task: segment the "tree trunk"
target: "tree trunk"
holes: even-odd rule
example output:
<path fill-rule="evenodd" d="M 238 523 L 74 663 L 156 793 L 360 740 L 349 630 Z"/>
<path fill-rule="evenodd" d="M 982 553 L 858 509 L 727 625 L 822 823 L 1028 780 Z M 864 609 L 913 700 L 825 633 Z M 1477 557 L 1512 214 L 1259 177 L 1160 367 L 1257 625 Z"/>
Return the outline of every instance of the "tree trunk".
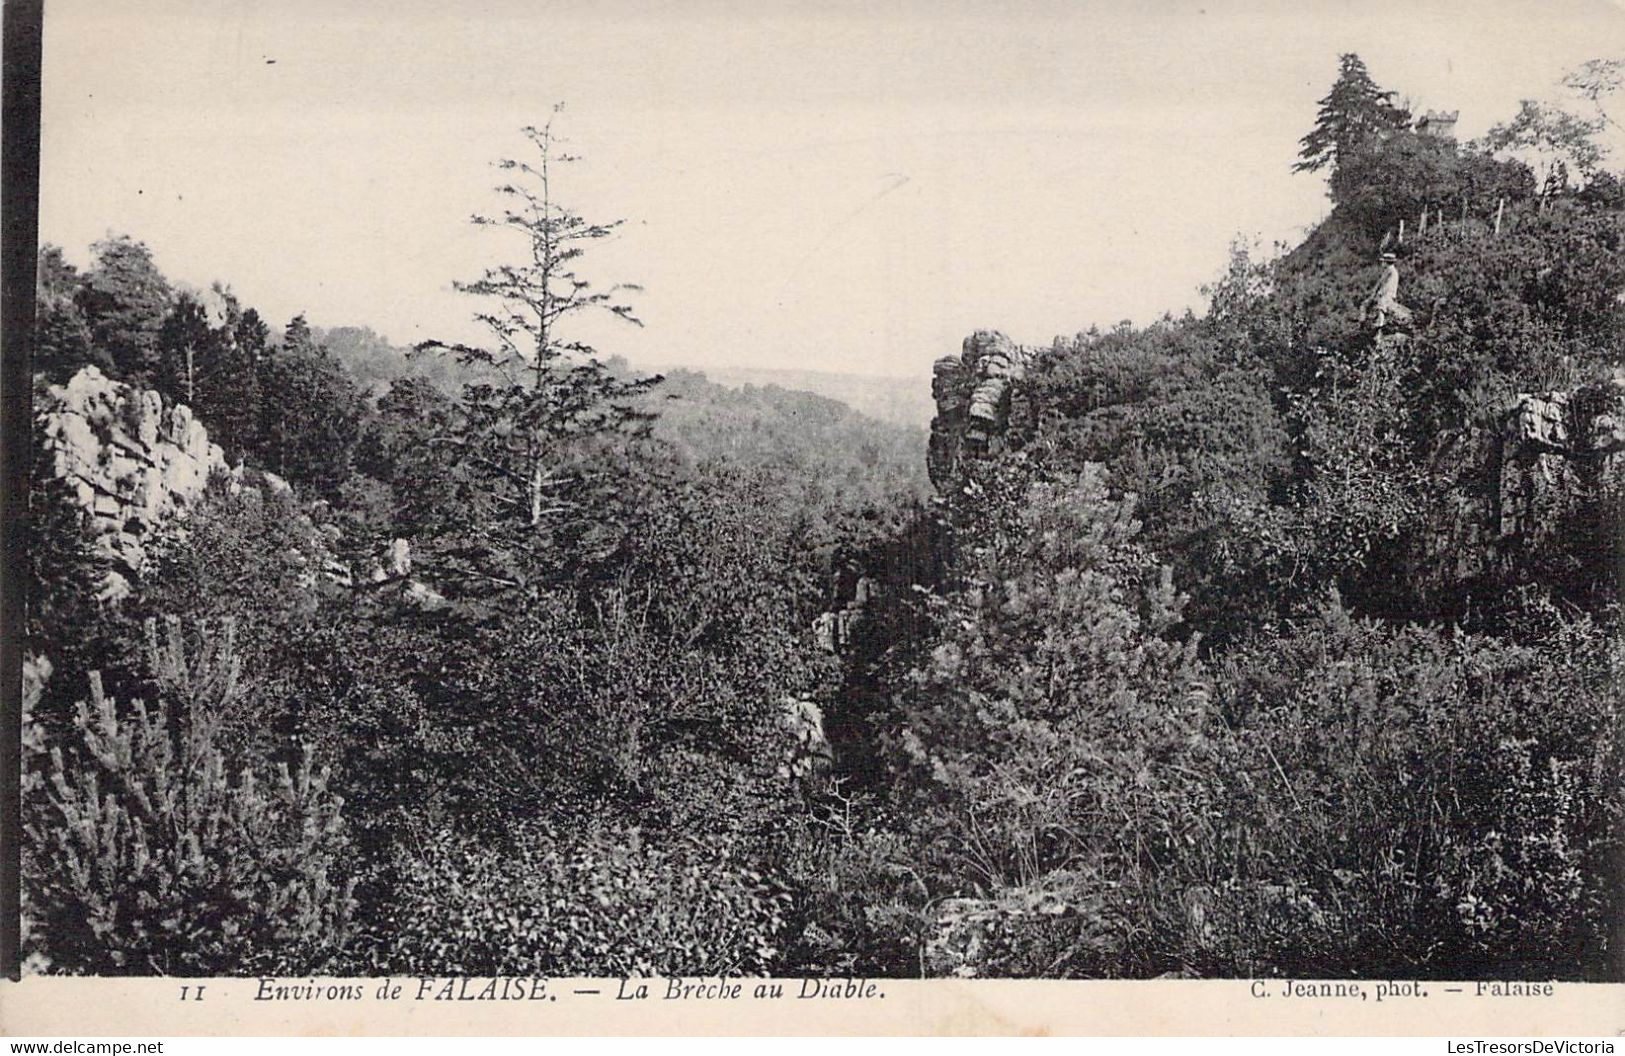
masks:
<path fill-rule="evenodd" d="M 542 510 L 543 482 L 544 475 L 542 461 L 537 456 L 533 464 L 529 488 L 530 510 L 530 525 L 533 529 L 540 523 Z"/>

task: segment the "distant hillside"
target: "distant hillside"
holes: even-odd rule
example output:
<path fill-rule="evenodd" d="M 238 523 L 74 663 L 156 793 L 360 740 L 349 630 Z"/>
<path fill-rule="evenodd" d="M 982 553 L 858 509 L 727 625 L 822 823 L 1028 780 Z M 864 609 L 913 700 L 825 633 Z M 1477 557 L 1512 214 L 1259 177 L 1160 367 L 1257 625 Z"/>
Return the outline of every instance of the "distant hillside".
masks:
<path fill-rule="evenodd" d="M 424 377 L 444 391 L 454 394 L 462 384 L 463 369 L 445 357 L 429 355 L 411 355 L 411 346 L 395 346 L 385 337 L 367 327 L 341 326 L 332 328 L 312 327 L 312 335 L 351 372 L 362 386 L 374 395 L 383 394 L 395 379 L 406 377 Z"/>
<path fill-rule="evenodd" d="M 650 406 L 660 414 L 655 434 L 672 443 L 685 458 L 695 463 L 718 459 L 751 469 L 768 471 L 791 486 L 826 493 L 822 499 L 855 508 L 867 504 L 889 505 L 898 495 L 919 497 L 929 490 L 924 472 L 925 428 L 877 420 L 829 397 L 774 385 L 729 386 L 716 383 L 704 374 L 678 369 L 666 373 L 664 383 L 649 393 Z"/>
<path fill-rule="evenodd" d="M 838 401 L 871 418 L 900 425 L 923 427 L 928 425 L 934 413 L 929 375 L 865 375 L 803 370 L 762 368 L 707 368 L 700 371 L 713 382 L 735 388 L 746 385 L 769 386 L 812 393 Z M 662 373 L 684 368 L 664 367 Z"/>
<path fill-rule="evenodd" d="M 671 367 L 650 401 L 662 417 L 656 432 L 695 462 L 718 458 L 759 469 L 769 469 L 847 490 L 846 502 L 883 501 L 892 494 L 923 494 L 925 433 L 933 412 L 929 379 L 754 368 L 700 372 Z M 423 377 L 448 394 L 455 394 L 472 373 L 444 357 L 410 355 L 410 347 L 396 346 L 368 327 L 313 328 L 314 337 L 373 395 L 383 394 L 396 378 Z M 638 373 L 617 358 L 610 361 L 617 372 Z"/>
<path fill-rule="evenodd" d="M 699 372 L 716 384 L 736 389 L 749 385 L 809 393 L 831 399 L 878 421 L 913 427 L 927 427 L 934 413 L 929 376 L 851 374 L 804 370 L 738 367 L 734 368 L 707 368 Z M 467 371 L 443 357 L 410 355 L 410 346 L 394 346 L 387 338 L 366 327 L 344 326 L 329 328 L 312 328 L 314 336 L 374 395 L 383 393 L 396 378 L 418 376 L 427 378 L 444 391 L 454 394 L 460 387 Z M 650 369 L 660 373 L 687 372 L 694 368 L 667 366 Z"/>

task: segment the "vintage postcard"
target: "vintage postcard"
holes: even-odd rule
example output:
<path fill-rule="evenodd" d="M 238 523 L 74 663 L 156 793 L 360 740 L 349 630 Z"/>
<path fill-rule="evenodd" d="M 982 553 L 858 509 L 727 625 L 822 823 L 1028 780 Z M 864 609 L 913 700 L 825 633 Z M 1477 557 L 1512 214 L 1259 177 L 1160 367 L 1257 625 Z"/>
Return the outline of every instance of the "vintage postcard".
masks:
<path fill-rule="evenodd" d="M 6 5 L 10 216 L 37 204 L 37 228 L 8 222 L 7 408 L 12 458 L 8 703 L 20 749 L 9 982 L 0 983 L 0 1030 L 10 1035 L 358 1034 L 1397 1034 L 1613 1036 L 1625 1029 L 1625 40 L 1621 3 L 992 0 L 857 2 L 47 0 L 31 66 L 31 3 Z M 39 76 L 37 189 L 20 160 L 29 76 Z"/>

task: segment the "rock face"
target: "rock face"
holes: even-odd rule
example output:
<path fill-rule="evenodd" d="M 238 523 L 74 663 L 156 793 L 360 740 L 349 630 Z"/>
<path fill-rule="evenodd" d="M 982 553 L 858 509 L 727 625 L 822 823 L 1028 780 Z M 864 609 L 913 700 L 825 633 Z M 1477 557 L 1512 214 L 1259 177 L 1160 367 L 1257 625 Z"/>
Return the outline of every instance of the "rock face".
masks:
<path fill-rule="evenodd" d="M 931 427 L 928 467 L 931 479 L 940 491 L 950 486 L 963 459 L 985 451 L 992 440 L 1006 430 L 1014 396 L 1031 355 L 999 331 L 979 330 L 964 340 L 961 355 L 941 358 L 934 364 L 932 389 L 937 411 Z"/>
<path fill-rule="evenodd" d="M 1593 494 L 1608 481 L 1621 481 L 1625 467 L 1625 375 L 1618 373 L 1611 380 L 1572 391 L 1520 394 L 1507 417 L 1503 436 L 1499 494 L 1499 532 L 1503 541 L 1530 537 L 1578 496 Z"/>
<path fill-rule="evenodd" d="M 822 650 L 846 659 L 873 660 L 888 640 L 887 626 L 914 619 L 909 601 L 915 590 L 934 587 L 942 578 L 950 561 L 952 529 L 941 508 L 893 540 L 869 553 L 853 555 L 832 573 L 829 606 L 811 624 L 815 640 Z M 940 358 L 934 366 L 932 392 L 937 412 L 932 422 L 927 460 L 930 478 L 941 496 L 958 488 L 965 463 L 986 454 L 1027 410 L 1020 384 L 1032 354 L 996 330 L 978 330 L 963 341 L 960 355 Z"/>
<path fill-rule="evenodd" d="M 837 581 L 836 607 L 822 613 L 813 621 L 814 632 L 820 648 L 829 653 L 840 655 L 847 653 L 855 644 L 863 630 L 870 605 L 876 598 L 876 586 L 873 579 L 860 573 L 856 577 L 850 590 L 842 589 L 842 585 Z"/>
<path fill-rule="evenodd" d="M 184 404 L 165 409 L 160 395 L 109 379 L 94 367 L 85 367 L 64 385 L 51 386 L 36 409 L 39 438 L 53 472 L 68 483 L 78 504 L 89 514 L 94 547 L 112 564 L 102 591 L 105 600 L 121 599 L 145 567 L 147 546 L 161 527 L 198 501 L 214 473 L 229 471 L 223 453 Z"/>
<path fill-rule="evenodd" d="M 112 604 L 128 596 L 145 571 L 151 544 L 163 533 L 175 533 L 217 474 L 225 476 L 230 490 L 247 489 L 268 497 L 293 495 L 291 485 L 271 472 L 229 467 L 223 453 L 185 405 L 165 406 L 159 394 L 110 379 L 96 367 L 85 367 L 65 384 L 50 387 L 36 406 L 36 427 L 49 471 L 67 483 L 75 503 L 88 514 L 87 527 L 93 548 L 110 565 L 101 589 L 101 600 Z M 295 503 L 292 512 L 304 541 L 294 558 L 305 567 L 303 586 L 315 587 L 320 581 L 350 588 L 358 580 L 353 570 L 333 556 L 338 530 L 318 515 L 323 503 Z M 439 608 L 446 599 L 412 575 L 412 553 L 407 539 L 394 539 L 373 564 L 365 580 L 375 587 L 398 588 L 402 597 L 421 608 Z"/>

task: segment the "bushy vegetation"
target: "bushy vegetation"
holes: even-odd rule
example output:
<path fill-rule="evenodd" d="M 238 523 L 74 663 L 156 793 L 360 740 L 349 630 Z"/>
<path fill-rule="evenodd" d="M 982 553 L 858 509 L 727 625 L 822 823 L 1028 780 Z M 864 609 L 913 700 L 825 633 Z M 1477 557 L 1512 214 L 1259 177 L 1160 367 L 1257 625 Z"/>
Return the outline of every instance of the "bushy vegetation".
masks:
<path fill-rule="evenodd" d="M 791 896 L 735 857 L 725 838 L 697 836 L 669 847 L 653 845 L 642 831 L 610 825 L 566 837 L 532 826 L 500 845 L 435 832 L 401 863 L 403 892 L 380 921 L 370 971 L 433 974 L 545 976 L 555 975 L 650 976 L 767 974 L 779 961 Z"/>
<path fill-rule="evenodd" d="M 865 805 L 897 844 L 875 861 L 876 833 L 848 824 L 839 859 L 866 881 L 918 959 L 890 953 L 891 970 L 1014 975 L 1221 974 L 1618 977 L 1622 827 L 1617 462 L 1587 463 L 1560 482 L 1536 522 L 1504 535 L 1501 506 L 1509 411 L 1519 393 L 1561 390 L 1606 407 L 1620 363 L 1623 217 L 1600 170 L 1578 184 L 1534 179 L 1522 162 L 1413 132 L 1376 89 L 1349 93 L 1363 112 L 1306 146 L 1306 159 L 1329 167 L 1333 212 L 1301 247 L 1262 263 L 1240 248 L 1210 294 L 1208 313 L 1062 338 L 1033 362 L 1008 430 L 947 494 L 956 552 L 924 641 L 895 641 L 882 729 L 892 740 L 890 779 Z M 1374 334 L 1362 307 L 1382 249 L 1398 250 L 1416 323 L 1408 334 Z"/>
<path fill-rule="evenodd" d="M 1404 972 L 1415 975 L 1535 977 L 1606 965 L 1609 922 L 1619 919 L 1617 859 L 1621 848 L 1621 712 L 1617 676 L 1622 655 L 1617 637 L 1587 620 L 1569 621 L 1550 611 L 1544 629 L 1515 639 L 1355 619 L 1335 602 L 1278 635 L 1259 639 L 1227 658 L 1214 683 L 1222 734 L 1213 747 L 1224 789 L 1190 854 L 1189 866 L 1211 895 L 1196 962 L 1199 970 L 1250 973 L 1265 967 L 1303 976 Z"/>
<path fill-rule="evenodd" d="M 78 736 L 70 751 L 49 743 L 31 714 L 25 716 L 26 859 L 30 957 L 37 965 L 104 974 L 190 974 L 318 971 L 343 947 L 353 904 L 340 864 L 348 849 L 340 799 L 329 791 L 326 771 L 313 771 L 309 750 L 267 772 L 234 771 L 218 740 L 220 714 L 239 691 L 232 625 L 205 641 L 195 661 L 188 658 L 179 621 L 170 623 L 162 640 L 154 623 L 147 624 L 149 670 L 159 689 L 151 710 L 138 701 L 122 713 L 95 673 L 73 719 Z"/>
<path fill-rule="evenodd" d="M 1625 951 L 1625 715 L 1621 715 L 1617 457 L 1588 460 L 1522 530 L 1502 532 L 1508 410 L 1519 393 L 1566 390 L 1579 410 L 1607 408 L 1625 340 L 1625 200 L 1568 126 L 1521 115 L 1483 145 L 1423 136 L 1350 55 L 1299 164 L 1328 174 L 1333 211 L 1302 245 L 1265 261 L 1238 247 L 1200 314 L 1077 334 L 1038 351 L 1017 388 L 1022 411 L 925 504 L 923 439 L 804 393 L 638 376 L 584 344 L 568 324 L 581 312 L 635 325 L 635 287 L 588 282 L 589 249 L 612 231 L 553 200 L 563 160 L 550 126 L 528 132 L 535 156 L 504 164 L 506 208 L 482 222 L 521 230 L 536 256 L 467 284 L 492 335 L 486 345 L 426 343 L 406 360 L 370 331 L 289 323 L 280 337 L 228 292 L 177 294 L 139 242 L 110 238 L 83 275 L 49 249 L 41 259 L 38 381 L 58 383 L 86 364 L 189 405 L 247 474 L 215 484 L 118 604 L 97 597 L 104 563 L 67 488 L 36 471 L 24 875 L 31 965 L 61 972 L 538 974 L 1221 975 L 1622 978 Z M 1363 309 L 1383 249 L 1399 253 L 1411 331 L 1375 335 Z M 834 605 L 857 627 L 834 653 L 819 648 L 814 622 Z M 1514 155 L 1528 146 L 1592 161 L 1536 174 Z"/>

